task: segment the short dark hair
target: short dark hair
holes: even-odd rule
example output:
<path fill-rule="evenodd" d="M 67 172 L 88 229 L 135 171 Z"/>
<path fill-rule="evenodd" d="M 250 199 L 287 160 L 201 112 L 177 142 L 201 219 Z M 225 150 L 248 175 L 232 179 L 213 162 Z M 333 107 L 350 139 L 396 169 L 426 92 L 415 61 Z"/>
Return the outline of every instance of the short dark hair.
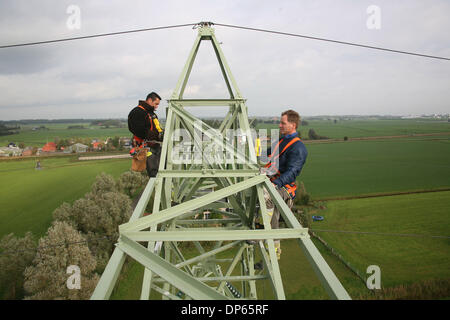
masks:
<path fill-rule="evenodd" d="M 160 100 L 162 100 L 160 96 L 156 93 L 154 92 L 152 92 L 148 94 L 146 100 L 151 99 L 152 101 L 156 100 L 156 98 Z"/>
<path fill-rule="evenodd" d="M 296 125 L 296 127 L 297 129 L 300 123 L 301 119 L 299 115 L 296 111 L 292 110 L 287 110 L 282 113 L 282 116 L 286 115 L 287 117 L 288 122 L 295 123 Z"/>

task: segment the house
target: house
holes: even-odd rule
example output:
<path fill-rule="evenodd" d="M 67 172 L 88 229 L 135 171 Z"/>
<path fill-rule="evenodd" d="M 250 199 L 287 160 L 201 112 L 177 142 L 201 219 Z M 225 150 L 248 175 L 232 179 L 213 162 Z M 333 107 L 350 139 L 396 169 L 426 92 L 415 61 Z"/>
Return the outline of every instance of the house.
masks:
<path fill-rule="evenodd" d="M 131 150 L 132 143 L 131 139 L 128 137 L 121 137 L 119 141 L 119 144 L 126 148 L 130 148 Z"/>
<path fill-rule="evenodd" d="M 31 147 L 27 147 L 23 150 L 22 155 L 23 156 L 31 156 L 33 151 L 33 148 Z"/>
<path fill-rule="evenodd" d="M 21 156 L 22 154 L 22 149 L 21 149 L 17 147 L 1 147 L 0 150 L 0 156 Z"/>
<path fill-rule="evenodd" d="M 82 153 L 87 152 L 87 151 L 89 147 L 86 145 L 79 143 L 77 143 L 65 148 L 64 153 Z"/>
<path fill-rule="evenodd" d="M 46 144 L 45 144 L 43 148 L 42 149 L 43 152 L 56 152 L 57 147 L 55 143 L 54 142 L 50 142 Z"/>
<path fill-rule="evenodd" d="M 94 141 L 96 142 L 92 142 L 93 149 L 96 150 L 102 150 L 103 146 L 103 143 L 98 141 Z"/>

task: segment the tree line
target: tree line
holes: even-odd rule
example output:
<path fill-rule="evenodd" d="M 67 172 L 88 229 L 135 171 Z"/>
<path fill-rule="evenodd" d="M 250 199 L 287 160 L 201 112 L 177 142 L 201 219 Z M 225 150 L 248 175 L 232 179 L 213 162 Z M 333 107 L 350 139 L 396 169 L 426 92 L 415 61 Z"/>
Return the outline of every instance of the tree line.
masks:
<path fill-rule="evenodd" d="M 111 255 L 119 236 L 118 226 L 129 221 L 132 211 L 132 200 L 148 181 L 148 177 L 144 174 L 128 171 L 121 175 L 116 182 L 112 176 L 103 173 L 98 175 L 89 192 L 72 204 L 64 203 L 53 211 L 53 221 L 46 234 L 37 241 L 31 232 L 27 232 L 23 237 L 17 237 L 12 233 L 3 237 L 0 242 L 0 292 L 4 299 L 50 300 L 57 299 L 72 299 L 76 300 L 89 299 Z M 79 266 L 81 274 L 81 284 L 80 289 L 68 289 L 67 282 L 69 275 L 66 268 L 71 265 Z"/>

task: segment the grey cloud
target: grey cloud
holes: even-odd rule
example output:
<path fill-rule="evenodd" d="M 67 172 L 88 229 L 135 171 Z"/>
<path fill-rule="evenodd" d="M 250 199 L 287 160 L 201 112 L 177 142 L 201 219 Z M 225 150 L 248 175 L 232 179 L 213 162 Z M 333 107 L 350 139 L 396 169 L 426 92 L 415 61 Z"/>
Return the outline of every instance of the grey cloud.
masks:
<path fill-rule="evenodd" d="M 450 4 L 446 0 L 420 1 L 340 1 L 325 0 L 317 1 L 130 1 L 41 1 L 37 2 L 5 0 L 0 3 L 0 43 L 24 42 L 85 35 L 208 20 L 216 22 L 250 26 L 439 55 L 450 56 L 450 40 L 446 30 L 450 30 Z M 450 63 L 309 40 L 226 28 L 216 26 L 216 34 L 239 87 L 247 101 L 251 115 L 270 115 L 279 113 L 280 109 L 288 105 L 305 115 L 324 114 L 348 114 L 448 112 L 450 96 L 446 89 L 450 84 Z M 125 117 L 128 109 L 152 90 L 162 93 L 165 100 L 170 97 L 198 32 L 189 28 L 183 28 L 67 42 L 47 45 L 0 50 L 0 119 L 17 119 L 23 117 L 107 117 L 111 115 Z M 212 48 L 204 43 L 193 70 L 186 97 L 204 97 L 208 94 L 220 97 L 227 93 Z M 80 5 L 82 22 L 80 30 L 69 30 L 65 24 L 67 17 L 66 8 L 71 4 Z M 374 3 L 382 9 L 382 26 L 380 30 L 368 30 L 366 8 Z"/>

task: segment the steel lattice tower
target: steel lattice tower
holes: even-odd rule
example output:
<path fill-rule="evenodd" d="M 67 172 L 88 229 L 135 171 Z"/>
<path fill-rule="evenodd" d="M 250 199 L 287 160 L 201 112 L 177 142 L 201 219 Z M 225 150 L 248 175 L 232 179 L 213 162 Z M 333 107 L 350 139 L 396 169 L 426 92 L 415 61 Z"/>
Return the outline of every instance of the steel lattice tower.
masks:
<path fill-rule="evenodd" d="M 351 299 L 310 239 L 307 229 L 302 227 L 266 176 L 260 172 L 250 131 L 246 105 L 228 65 L 210 23 L 200 23 L 198 35 L 171 98 L 168 102 L 165 133 L 158 176 L 149 180 L 129 221 L 119 227 L 120 236 L 115 249 L 99 281 L 91 299 L 108 299 L 116 283 L 126 257 L 129 256 L 144 266 L 145 270 L 141 291 L 141 299 L 149 299 L 151 290 L 161 293 L 163 298 L 174 299 L 186 298 L 197 299 L 257 299 L 257 287 L 261 280 L 269 279 L 276 299 L 286 299 L 274 246 L 274 239 L 297 238 L 300 246 L 329 295 L 333 299 Z M 183 96 L 201 41 L 210 41 L 218 60 L 229 94 L 229 99 L 184 99 Z M 212 128 L 188 112 L 186 108 L 195 106 L 228 107 L 228 113 L 218 128 Z M 272 231 L 264 199 L 263 188 L 267 189 L 288 227 Z M 176 155 L 187 148 L 191 150 L 207 150 L 207 155 L 191 161 L 175 161 Z M 191 242 L 195 246 L 197 254 L 187 260 L 182 242 Z M 263 219 L 264 229 L 254 230 L 254 216 L 258 211 Z M 264 266 L 262 272 L 254 269 L 256 250 L 260 253 Z M 241 132 L 246 139 L 228 138 L 225 134 L 228 129 Z M 217 259 L 215 255 L 228 251 L 234 256 L 231 260 Z M 217 217 L 209 219 L 194 219 L 206 211 Z M 153 202 L 152 214 L 144 216 L 144 212 L 151 198 Z M 213 159 L 231 154 L 231 161 L 221 163 Z M 180 131 L 188 135 L 180 139 L 174 139 Z"/>

